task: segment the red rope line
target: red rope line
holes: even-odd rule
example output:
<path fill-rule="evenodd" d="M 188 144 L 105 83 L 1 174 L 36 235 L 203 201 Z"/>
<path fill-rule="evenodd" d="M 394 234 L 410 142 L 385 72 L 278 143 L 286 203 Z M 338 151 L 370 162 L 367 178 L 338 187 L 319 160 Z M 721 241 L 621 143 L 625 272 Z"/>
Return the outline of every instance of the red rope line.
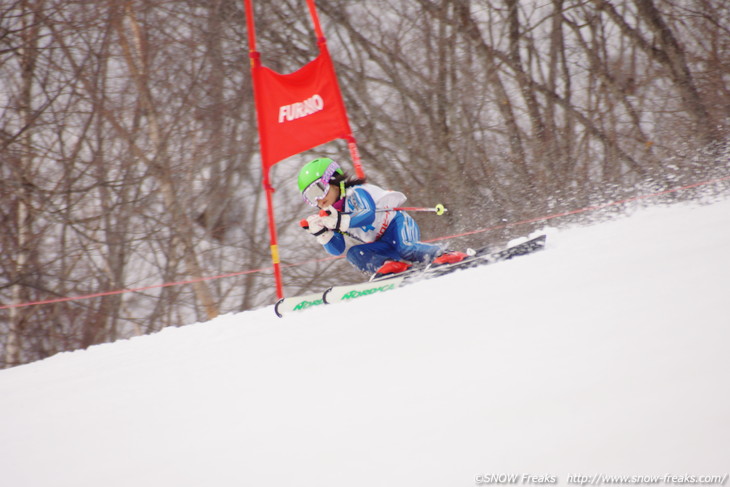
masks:
<path fill-rule="evenodd" d="M 708 185 L 730 180 L 730 176 L 720 178 L 644 195 L 624 199 L 564 212 L 494 226 L 463 233 L 436 238 L 428 241 L 435 241 L 444 240 L 477 234 L 532 223 L 551 220 L 557 218 L 594 211 L 609 207 L 620 205 Z M 58 298 L 13 304 L 0 306 L 0 310 L 80 300 L 149 290 L 174 286 L 185 285 L 203 281 L 234 277 L 254 273 L 272 271 L 274 266 L 263 268 L 179 281 L 126 289 L 114 290 L 84 295 Z M 340 255 L 302 262 L 282 265 L 282 267 L 297 267 L 312 262 L 323 262 L 342 258 Z"/>
<path fill-rule="evenodd" d="M 0 309 L 5 309 L 29 306 L 55 303 L 93 298 L 135 292 L 140 292 L 153 289 L 189 284 L 204 281 L 222 278 L 231 277 L 267 270 L 272 268 L 258 269 L 214 276 L 197 278 L 183 281 L 165 283 L 145 286 L 141 287 L 124 289 L 108 291 L 71 297 L 56 298 L 45 300 L 15 304 L 0 306 Z"/>

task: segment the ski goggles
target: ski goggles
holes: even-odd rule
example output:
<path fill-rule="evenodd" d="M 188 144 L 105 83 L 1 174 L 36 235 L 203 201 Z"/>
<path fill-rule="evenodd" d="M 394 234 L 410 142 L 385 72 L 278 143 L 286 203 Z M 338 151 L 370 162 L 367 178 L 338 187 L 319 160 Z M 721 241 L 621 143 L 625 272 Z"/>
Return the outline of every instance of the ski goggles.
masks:
<path fill-rule="evenodd" d="M 306 187 L 302 193 L 304 200 L 309 204 L 314 207 L 318 206 L 317 202 L 325 197 L 330 188 L 329 182 L 332 177 L 341 167 L 334 161 L 329 164 L 321 178 L 316 180 Z"/>
<path fill-rule="evenodd" d="M 324 183 L 320 180 L 315 180 L 315 181 L 305 188 L 305 189 L 302 193 L 304 200 L 310 205 L 314 207 L 318 207 L 317 202 L 325 197 L 331 187 L 328 183 Z"/>

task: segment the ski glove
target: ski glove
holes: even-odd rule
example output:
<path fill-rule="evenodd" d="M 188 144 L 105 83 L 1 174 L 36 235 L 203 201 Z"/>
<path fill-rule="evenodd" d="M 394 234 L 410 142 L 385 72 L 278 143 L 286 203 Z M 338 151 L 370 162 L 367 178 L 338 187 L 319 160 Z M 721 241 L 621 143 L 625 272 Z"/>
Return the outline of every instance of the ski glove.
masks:
<path fill-rule="evenodd" d="M 323 245 L 327 244 L 333 236 L 333 232 L 329 231 L 323 224 L 321 216 L 317 214 L 306 217 L 306 226 L 302 221 L 302 227 L 310 233 L 315 236 L 318 242 Z"/>
<path fill-rule="evenodd" d="M 322 225 L 327 228 L 334 231 L 344 232 L 349 228 L 350 220 L 350 215 L 338 211 L 331 207 L 320 212 Z"/>

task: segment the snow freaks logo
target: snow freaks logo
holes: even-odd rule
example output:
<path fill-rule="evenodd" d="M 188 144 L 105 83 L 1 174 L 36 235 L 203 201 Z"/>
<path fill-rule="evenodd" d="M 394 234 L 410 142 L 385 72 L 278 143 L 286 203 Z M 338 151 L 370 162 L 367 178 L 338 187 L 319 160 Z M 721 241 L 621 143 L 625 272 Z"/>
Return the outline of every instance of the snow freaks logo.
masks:
<path fill-rule="evenodd" d="M 553 475 L 514 474 L 481 474 L 475 476 L 475 483 L 478 485 L 488 485 L 497 484 L 495 485 L 512 484 L 539 485 L 552 485 L 557 484 L 558 480 L 557 476 Z"/>
<path fill-rule="evenodd" d="M 324 108 L 324 100 L 319 94 L 315 94 L 302 102 L 297 102 L 287 105 L 279 106 L 279 112 L 278 121 L 280 124 L 302 118 L 323 110 Z"/>

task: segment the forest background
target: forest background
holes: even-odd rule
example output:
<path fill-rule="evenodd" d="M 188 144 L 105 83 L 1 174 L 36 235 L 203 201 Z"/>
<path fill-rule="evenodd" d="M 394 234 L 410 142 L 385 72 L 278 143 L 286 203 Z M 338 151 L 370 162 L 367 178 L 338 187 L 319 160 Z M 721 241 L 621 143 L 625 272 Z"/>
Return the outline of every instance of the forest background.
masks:
<path fill-rule="evenodd" d="M 242 0 L 96 0 L 3 0 L 0 13 L 0 305 L 10 305 L 0 311 L 0 367 L 10 367 L 66 351 L 271 304 L 275 296 Z M 503 242 L 530 229 L 508 224 L 727 176 L 730 115 L 730 3 L 716 0 L 320 0 L 316 2 L 369 181 L 407 193 L 412 206 L 447 205 L 447 216 L 417 215 L 425 240 L 499 227 L 449 241 L 451 247 Z M 296 191 L 295 174 L 303 162 L 324 154 L 351 168 L 345 141 L 337 141 L 283 161 L 271 170 L 286 295 L 363 279 L 344 260 L 325 259 L 321 247 L 299 229 L 297 222 L 310 211 Z M 316 41 L 304 0 L 257 1 L 255 5 L 258 46 L 264 65 L 282 73 L 292 72 L 317 56 Z M 11 305 L 150 286 L 147 290 L 33 306 Z M 191 279 L 190 285 L 159 286 Z"/>

